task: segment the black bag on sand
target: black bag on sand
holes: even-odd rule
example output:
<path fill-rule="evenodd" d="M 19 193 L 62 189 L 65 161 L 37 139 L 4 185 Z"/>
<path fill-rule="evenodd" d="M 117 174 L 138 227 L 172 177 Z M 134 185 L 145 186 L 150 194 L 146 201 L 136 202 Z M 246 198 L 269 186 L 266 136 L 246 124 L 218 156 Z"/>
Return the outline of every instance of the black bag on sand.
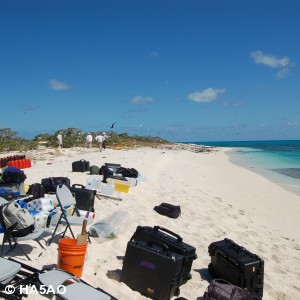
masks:
<path fill-rule="evenodd" d="M 159 206 L 155 206 L 154 209 L 156 212 L 162 215 L 172 218 L 178 218 L 181 214 L 181 210 L 180 206 L 176 206 L 168 203 L 161 203 Z"/>
<path fill-rule="evenodd" d="M 215 279 L 210 283 L 205 292 L 202 298 L 202 300 L 262 300 L 261 296 L 253 292 L 251 293 L 246 290 L 232 284 L 225 280 L 219 279 Z"/>
<path fill-rule="evenodd" d="M 45 178 L 41 180 L 41 184 L 44 188 L 44 192 L 47 193 L 56 193 L 56 188 L 58 185 L 62 185 L 64 184 L 68 187 L 70 188 L 71 184 L 70 179 L 66 177 L 48 177 L 50 178 Z"/>
<path fill-rule="evenodd" d="M 30 185 L 28 190 L 26 194 L 27 195 L 31 195 L 34 196 L 30 199 L 38 199 L 42 197 L 44 197 L 45 191 L 44 186 L 42 184 L 38 183 L 35 183 Z"/>
<path fill-rule="evenodd" d="M 114 172 L 117 174 L 122 174 L 123 177 L 127 177 L 136 178 L 138 177 L 138 172 L 137 170 L 133 168 L 128 168 L 120 167 Z"/>
<path fill-rule="evenodd" d="M 2 177 L 3 182 L 6 183 L 20 183 L 24 182 L 27 177 L 24 172 L 25 171 L 18 169 L 20 168 L 12 167 L 7 167 L 4 171 Z"/>

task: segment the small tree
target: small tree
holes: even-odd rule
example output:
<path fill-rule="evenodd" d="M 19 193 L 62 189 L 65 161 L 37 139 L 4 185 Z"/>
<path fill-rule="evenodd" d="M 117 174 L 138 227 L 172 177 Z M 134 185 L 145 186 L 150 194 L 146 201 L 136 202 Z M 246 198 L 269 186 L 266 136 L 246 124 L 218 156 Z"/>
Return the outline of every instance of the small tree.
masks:
<path fill-rule="evenodd" d="M 1 128 L 0 131 L 0 141 L 3 141 L 8 139 L 12 139 L 16 136 L 17 132 L 9 128 Z"/>

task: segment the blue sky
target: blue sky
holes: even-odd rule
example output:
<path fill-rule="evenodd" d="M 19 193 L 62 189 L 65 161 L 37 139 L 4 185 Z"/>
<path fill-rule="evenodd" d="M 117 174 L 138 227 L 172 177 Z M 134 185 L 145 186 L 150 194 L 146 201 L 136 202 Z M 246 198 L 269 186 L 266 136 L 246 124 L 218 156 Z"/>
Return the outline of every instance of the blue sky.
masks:
<path fill-rule="evenodd" d="M 278 139 L 300 139 L 300 17 L 300 1 L 295 0 L 105 0 L 78 1 L 74 0 L 1 0 L 0 5 L 0 87 L 1 110 L 0 128 L 11 128 L 17 131 L 19 136 L 32 137 L 39 133 L 52 133 L 57 130 L 75 127 L 84 131 L 110 131 L 108 125 L 116 121 L 114 130 L 118 133 L 159 136 L 172 141 L 210 141 Z"/>

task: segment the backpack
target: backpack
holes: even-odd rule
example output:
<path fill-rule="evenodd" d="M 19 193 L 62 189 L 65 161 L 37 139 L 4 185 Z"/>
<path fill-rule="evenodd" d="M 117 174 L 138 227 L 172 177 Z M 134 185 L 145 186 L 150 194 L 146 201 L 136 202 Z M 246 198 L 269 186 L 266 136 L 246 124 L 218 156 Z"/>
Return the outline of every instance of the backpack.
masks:
<path fill-rule="evenodd" d="M 95 165 L 91 165 L 93 166 L 90 166 L 89 171 L 90 171 L 90 175 L 99 175 L 99 167 Z"/>
<path fill-rule="evenodd" d="M 12 234 L 16 237 L 25 236 L 34 231 L 34 220 L 33 216 L 29 213 L 27 209 L 21 207 L 17 202 L 14 201 L 9 203 L 2 206 L 1 205 L 1 210 L 0 212 L 2 215 L 5 226 L 7 228 L 14 226 L 12 229 L 13 230 Z"/>
<path fill-rule="evenodd" d="M 20 183 L 24 182 L 27 177 L 26 176 L 23 170 L 18 169 L 20 168 L 12 167 L 8 167 L 4 170 L 3 175 L 3 179 L 2 177 L 3 182 L 8 183 Z"/>
<path fill-rule="evenodd" d="M 172 218 L 178 218 L 181 214 L 181 210 L 180 206 L 176 206 L 168 203 L 161 203 L 159 206 L 155 206 L 154 209 L 156 212 L 162 215 Z"/>
<path fill-rule="evenodd" d="M 32 195 L 31 200 L 36 199 L 43 197 L 44 197 L 45 191 L 44 186 L 42 184 L 38 183 L 35 183 L 30 185 L 28 190 L 26 194 L 28 195 Z"/>
<path fill-rule="evenodd" d="M 1 197 L 7 200 L 12 200 L 17 198 L 20 197 L 20 193 L 18 192 L 13 192 L 6 189 L 0 188 L 0 197 Z"/>
<path fill-rule="evenodd" d="M 120 167 L 114 172 L 117 174 L 122 174 L 123 177 L 130 177 L 137 178 L 138 176 L 138 172 L 137 170 L 133 168 L 128 168 Z"/>
<path fill-rule="evenodd" d="M 69 189 L 71 185 L 70 179 L 66 177 L 48 177 L 50 178 L 45 178 L 41 180 L 41 184 L 44 188 L 44 192 L 47 193 L 56 193 L 56 188 L 57 186 L 65 184 Z"/>
<path fill-rule="evenodd" d="M 250 293 L 250 292 L 232 284 L 222 279 L 215 279 L 210 283 L 205 292 L 202 298 L 202 300 L 262 300 L 261 296 L 255 293 Z"/>

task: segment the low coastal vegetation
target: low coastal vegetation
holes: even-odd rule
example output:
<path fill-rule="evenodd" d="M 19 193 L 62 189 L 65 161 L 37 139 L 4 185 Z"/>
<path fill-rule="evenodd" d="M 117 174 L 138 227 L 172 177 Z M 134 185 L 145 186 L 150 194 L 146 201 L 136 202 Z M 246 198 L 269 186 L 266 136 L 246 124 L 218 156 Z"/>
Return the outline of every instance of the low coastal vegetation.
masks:
<path fill-rule="evenodd" d="M 48 133 L 36 135 L 33 139 L 26 139 L 17 136 L 17 132 L 9 128 L 0 128 L 0 152 L 19 151 L 26 151 L 36 149 L 41 146 L 52 148 L 58 146 L 57 135 L 60 131 L 63 136 L 63 148 L 84 147 L 86 134 L 79 129 L 74 128 L 62 129 L 57 131 L 53 134 Z M 145 136 L 131 136 L 126 133 L 119 134 L 114 132 L 107 132 L 108 138 L 106 142 L 107 147 L 112 148 L 121 148 L 144 147 L 156 147 L 163 144 L 173 144 L 159 137 Z M 89 132 L 95 137 L 98 132 Z M 96 141 L 93 146 L 97 146 Z"/>
<path fill-rule="evenodd" d="M 63 141 L 62 148 L 85 147 L 85 142 L 86 134 L 79 129 L 74 128 L 62 129 L 57 131 L 53 134 L 48 133 L 36 135 L 33 139 L 26 139 L 17 136 L 17 132 L 9 128 L 0 128 L 0 153 L 6 153 L 12 151 L 17 151 L 21 152 L 25 151 L 34 150 L 42 147 L 45 148 L 54 148 L 58 147 L 57 135 L 60 131 L 63 136 Z M 185 150 L 197 153 L 202 152 L 210 152 L 218 150 L 214 147 L 187 144 L 173 143 L 159 137 L 145 136 L 131 136 L 126 133 L 119 134 L 114 132 L 107 132 L 108 138 L 106 142 L 106 147 L 114 149 L 123 149 L 143 147 L 147 147 L 158 148 L 162 150 Z M 98 132 L 89 132 L 95 137 Z M 94 141 L 92 146 L 97 147 L 97 143 Z"/>

